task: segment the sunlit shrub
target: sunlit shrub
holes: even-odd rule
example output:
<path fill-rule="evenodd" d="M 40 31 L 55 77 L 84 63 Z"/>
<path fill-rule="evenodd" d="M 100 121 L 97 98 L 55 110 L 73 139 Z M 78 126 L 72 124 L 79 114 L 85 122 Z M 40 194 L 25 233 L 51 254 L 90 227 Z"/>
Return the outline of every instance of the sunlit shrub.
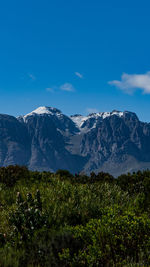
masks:
<path fill-rule="evenodd" d="M 131 213 L 118 214 L 116 209 L 115 213 L 112 209 L 109 209 L 103 212 L 106 213 L 99 219 L 93 219 L 88 222 L 85 226 L 78 226 L 70 228 L 70 229 L 73 234 L 74 238 L 80 241 L 81 246 L 78 251 L 74 251 L 74 256 L 71 255 L 69 247 L 60 254 L 60 258 L 68 262 L 69 266 L 78 266 L 107 266 L 107 264 L 111 265 L 119 263 L 125 263 L 126 259 L 129 258 L 134 260 L 134 262 L 138 263 L 141 250 L 145 251 L 145 262 L 150 264 L 149 254 L 150 250 L 150 220 L 147 216 L 143 216 L 137 217 L 135 214 Z"/>

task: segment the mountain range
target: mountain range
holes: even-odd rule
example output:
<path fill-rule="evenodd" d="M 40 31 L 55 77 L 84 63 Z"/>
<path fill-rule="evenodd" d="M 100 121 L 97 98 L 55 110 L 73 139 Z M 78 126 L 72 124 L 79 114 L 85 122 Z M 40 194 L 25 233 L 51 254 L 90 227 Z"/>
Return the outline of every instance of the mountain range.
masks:
<path fill-rule="evenodd" d="M 66 169 L 73 173 L 83 172 L 87 174 L 93 171 L 96 172 L 103 171 L 108 172 L 116 176 L 122 173 L 137 171 L 137 170 L 150 168 L 150 123 L 145 123 L 140 121 L 135 113 L 127 111 L 122 112 L 115 110 L 111 112 L 104 112 L 94 113 L 84 116 L 78 114 L 71 116 L 66 116 L 58 109 L 50 107 L 40 107 L 25 116 L 14 117 L 9 115 L 0 114 L 0 166 L 14 165 L 17 164 L 27 166 L 30 170 L 49 171 L 55 171 L 59 169 Z"/>

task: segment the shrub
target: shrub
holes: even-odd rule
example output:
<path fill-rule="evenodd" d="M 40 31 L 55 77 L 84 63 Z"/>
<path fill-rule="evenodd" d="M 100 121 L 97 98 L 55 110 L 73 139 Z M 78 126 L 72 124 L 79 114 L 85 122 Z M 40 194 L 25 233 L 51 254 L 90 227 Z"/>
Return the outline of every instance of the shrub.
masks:
<path fill-rule="evenodd" d="M 33 198 L 31 193 L 27 194 L 26 200 L 24 200 L 19 192 L 17 194 L 16 207 L 15 211 L 11 212 L 9 217 L 9 221 L 12 228 L 12 236 L 16 236 L 17 237 L 20 244 L 24 241 L 29 241 L 32 237 L 33 233 L 38 229 L 48 226 L 47 218 L 46 214 L 42 212 L 42 204 L 39 191 L 38 189 L 34 198 Z"/>
<path fill-rule="evenodd" d="M 24 166 L 20 166 L 16 165 L 16 166 L 11 165 L 7 167 L 1 167 L 0 170 L 0 182 L 5 184 L 10 187 L 14 185 L 18 180 L 23 179 L 28 179 L 29 177 L 29 173 L 28 169 Z"/>
<path fill-rule="evenodd" d="M 99 219 L 93 219 L 88 222 L 85 226 L 78 226 L 70 228 L 73 234 L 74 238 L 78 240 L 81 245 L 79 250 L 74 252 L 73 258 L 70 252 L 70 248 L 69 247 L 60 254 L 60 258 L 63 260 L 68 261 L 69 266 L 108 266 L 113 266 L 113 264 L 125 264 L 127 259 L 133 259 L 135 263 L 138 263 L 139 259 L 140 252 L 143 250 L 145 254 L 145 263 L 150 264 L 149 251 L 150 253 L 150 219 L 146 216 L 138 217 L 132 213 L 118 214 L 116 209 L 115 214 L 111 208 L 103 212 L 106 213 Z"/>

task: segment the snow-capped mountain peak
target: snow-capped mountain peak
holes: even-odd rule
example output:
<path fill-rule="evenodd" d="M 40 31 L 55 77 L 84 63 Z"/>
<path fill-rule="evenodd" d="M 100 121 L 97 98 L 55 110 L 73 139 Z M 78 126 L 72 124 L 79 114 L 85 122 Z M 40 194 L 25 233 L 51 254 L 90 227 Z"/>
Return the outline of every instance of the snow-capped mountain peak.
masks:
<path fill-rule="evenodd" d="M 46 115 L 44 114 L 51 115 L 55 115 L 60 116 L 62 114 L 60 110 L 52 107 L 41 106 L 29 113 L 24 116 L 22 116 L 22 117 L 25 122 L 27 118 L 31 116 L 38 115 Z"/>
<path fill-rule="evenodd" d="M 36 109 L 30 113 L 24 116 L 28 116 L 36 114 L 40 115 L 43 114 L 48 114 L 61 113 L 61 111 L 55 108 L 43 106 L 40 107 Z"/>

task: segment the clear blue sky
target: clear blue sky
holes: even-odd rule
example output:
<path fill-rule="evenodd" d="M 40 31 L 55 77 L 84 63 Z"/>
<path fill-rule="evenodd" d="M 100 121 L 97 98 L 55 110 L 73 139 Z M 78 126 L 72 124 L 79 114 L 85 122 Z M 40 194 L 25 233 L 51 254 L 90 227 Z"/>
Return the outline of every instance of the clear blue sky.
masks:
<path fill-rule="evenodd" d="M 5 113 L 17 116 L 21 114 L 25 114 L 40 106 L 50 106 L 59 108 L 67 115 L 78 113 L 85 114 L 93 110 L 104 111 L 110 111 L 114 109 L 123 110 L 127 110 L 136 112 L 140 119 L 146 121 L 150 121 L 150 84 L 149 86 L 150 74 L 150 4 L 144 2 L 130 1 L 71 0 L 6 0 L 0 2 L 0 113 Z M 121 75 L 125 72 L 125 77 Z"/>

